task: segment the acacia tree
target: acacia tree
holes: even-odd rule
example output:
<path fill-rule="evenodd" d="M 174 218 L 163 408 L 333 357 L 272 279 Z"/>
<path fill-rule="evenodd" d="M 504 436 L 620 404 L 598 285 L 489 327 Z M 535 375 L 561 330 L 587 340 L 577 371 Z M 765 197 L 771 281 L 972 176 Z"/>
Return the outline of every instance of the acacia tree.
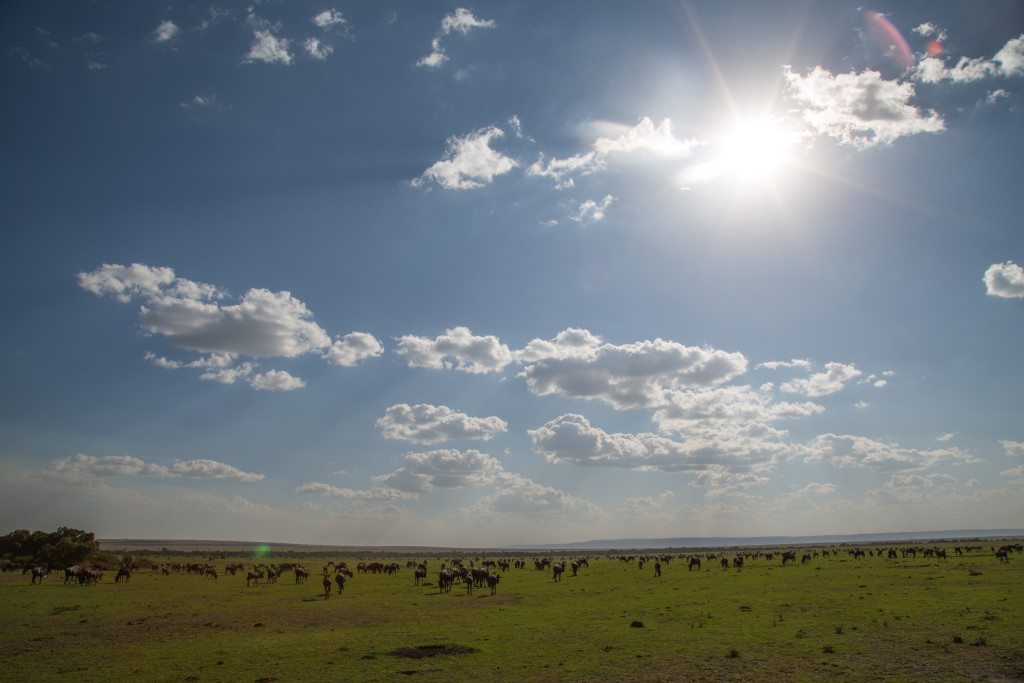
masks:
<path fill-rule="evenodd" d="M 44 564 L 54 567 L 64 567 L 81 563 L 99 552 L 99 544 L 93 533 L 69 527 L 60 527 L 54 532 L 17 530 L 0 537 L 0 556 L 7 560 L 22 563 Z"/>

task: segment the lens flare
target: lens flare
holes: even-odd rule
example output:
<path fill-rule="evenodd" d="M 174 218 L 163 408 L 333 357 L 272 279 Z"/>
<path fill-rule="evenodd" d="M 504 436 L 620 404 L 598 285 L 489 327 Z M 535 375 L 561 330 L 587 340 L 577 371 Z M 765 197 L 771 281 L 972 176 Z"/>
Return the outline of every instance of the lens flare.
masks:
<path fill-rule="evenodd" d="M 907 42 L 899 30 L 881 13 L 874 11 L 867 11 L 865 17 L 866 23 L 872 35 L 883 49 L 884 54 L 902 68 L 906 69 L 914 66 L 914 59 L 913 54 Z"/>
<path fill-rule="evenodd" d="M 926 48 L 927 54 L 931 57 L 936 57 L 942 54 L 943 50 L 943 46 L 941 42 L 937 40 L 932 40 L 928 42 Z"/>

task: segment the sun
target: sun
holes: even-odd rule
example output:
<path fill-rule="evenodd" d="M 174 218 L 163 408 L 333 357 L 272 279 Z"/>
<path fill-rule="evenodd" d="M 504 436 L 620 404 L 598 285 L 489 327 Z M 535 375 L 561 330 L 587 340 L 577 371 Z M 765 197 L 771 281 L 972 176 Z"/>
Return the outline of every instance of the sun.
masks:
<path fill-rule="evenodd" d="M 718 145 L 719 151 L 716 161 L 722 175 L 731 176 L 739 180 L 759 182 L 779 180 L 794 161 L 799 135 L 775 118 L 766 117 L 758 119 L 740 121 L 722 136 Z"/>

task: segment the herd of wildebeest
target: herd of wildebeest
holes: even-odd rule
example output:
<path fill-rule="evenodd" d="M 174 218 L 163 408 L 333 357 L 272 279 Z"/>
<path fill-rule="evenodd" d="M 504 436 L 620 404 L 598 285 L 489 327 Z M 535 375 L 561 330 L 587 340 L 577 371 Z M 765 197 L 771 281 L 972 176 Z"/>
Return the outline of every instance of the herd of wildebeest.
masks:
<path fill-rule="evenodd" d="M 653 564 L 653 577 L 661 577 L 663 568 L 680 559 L 690 571 L 719 567 L 724 571 L 733 568 L 740 571 L 748 564 L 756 561 L 775 562 L 777 557 L 782 566 L 811 563 L 815 558 L 845 555 L 855 560 L 874 558 L 885 560 L 922 557 L 948 562 L 949 552 L 945 547 L 900 546 L 896 547 L 805 549 L 800 551 L 755 549 L 729 553 L 709 551 L 675 554 L 610 554 L 603 557 L 642 569 Z M 470 595 L 477 588 L 489 588 L 491 596 L 495 594 L 503 572 L 532 568 L 537 572 L 550 572 L 552 582 L 559 582 L 567 570 L 575 577 L 596 558 L 591 557 L 559 558 L 545 556 L 530 558 L 452 558 L 441 560 L 435 585 L 427 582 L 430 560 L 406 560 L 404 569 L 412 570 L 414 586 L 435 586 L 439 593 L 449 593 L 455 585 L 462 585 Z M 298 562 L 267 563 L 263 561 L 227 563 L 219 570 L 212 562 L 218 558 L 212 556 L 205 562 L 155 562 L 147 558 L 142 560 L 153 574 L 168 576 L 183 573 L 218 580 L 221 575 L 235 576 L 244 575 L 247 587 L 277 583 L 283 573 L 293 574 L 295 584 L 304 584 L 310 578 L 311 571 Z M 51 574 L 64 573 L 64 584 L 92 585 L 102 581 L 105 571 L 113 571 L 113 567 L 97 564 L 86 566 L 77 564 L 61 570 L 44 564 L 23 566 L 8 562 L 0 567 L 5 572 L 21 570 L 23 575 L 31 574 L 31 584 L 40 584 Z M 323 599 L 329 599 L 336 586 L 336 592 L 342 595 L 347 581 L 355 576 L 346 561 L 329 561 L 322 568 Z M 404 568 L 398 562 L 374 562 L 357 562 L 354 573 L 396 575 Z M 143 569 L 138 558 L 126 555 L 117 567 L 114 583 L 128 582 L 135 573 Z M 1014 553 L 1024 553 L 1024 544 L 1013 543 L 989 547 L 990 552 L 1001 562 L 1009 562 Z M 983 545 L 952 547 L 953 556 L 986 553 Z"/>

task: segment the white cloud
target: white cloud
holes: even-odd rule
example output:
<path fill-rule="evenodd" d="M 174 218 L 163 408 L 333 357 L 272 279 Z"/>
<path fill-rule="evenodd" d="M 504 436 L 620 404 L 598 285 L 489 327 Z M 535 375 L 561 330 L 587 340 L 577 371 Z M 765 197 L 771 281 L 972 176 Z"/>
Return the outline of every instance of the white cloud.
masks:
<path fill-rule="evenodd" d="M 860 410 L 866 409 L 870 404 L 862 400 L 860 400 L 855 403 L 854 402 L 854 407 Z"/>
<path fill-rule="evenodd" d="M 391 488 L 340 488 L 327 483 L 310 482 L 299 485 L 294 489 L 301 494 L 311 494 L 315 496 L 328 496 L 332 498 L 338 498 L 348 501 L 415 501 L 419 496 Z"/>
<path fill-rule="evenodd" d="M 207 459 L 193 459 L 185 461 L 176 461 L 171 467 L 171 472 L 175 475 L 187 476 L 193 478 L 231 479 L 246 482 L 253 482 L 263 480 L 265 475 L 246 472 L 224 463 Z"/>
<path fill-rule="evenodd" d="M 326 9 L 310 19 L 315 25 L 323 29 L 328 29 L 347 24 L 347 21 L 341 11 L 334 9 Z"/>
<path fill-rule="evenodd" d="M 313 37 L 308 37 L 304 43 L 304 50 L 313 58 L 321 61 L 325 60 L 333 53 L 334 49 L 332 45 L 324 43 L 317 38 Z"/>
<path fill-rule="evenodd" d="M 391 473 L 375 477 L 374 482 L 387 487 L 410 493 L 420 493 L 439 488 L 459 488 L 489 485 L 498 482 L 516 480 L 517 476 L 508 474 L 497 460 L 491 456 L 474 449 L 461 451 L 450 448 L 425 452 L 412 452 L 405 454 L 402 467 Z"/>
<path fill-rule="evenodd" d="M 381 355 L 384 347 L 369 333 L 353 332 L 335 341 L 314 321 L 312 313 L 305 304 L 286 291 L 278 292 L 255 288 L 248 290 L 237 304 L 223 304 L 228 293 L 212 285 L 176 277 L 172 268 L 155 268 L 140 264 L 130 265 L 104 264 L 95 271 L 78 273 L 79 286 L 99 296 L 109 295 L 124 303 L 140 298 L 140 321 L 147 334 L 163 336 L 175 346 L 207 354 L 190 361 L 174 360 L 148 352 L 144 357 L 153 364 L 166 369 L 190 368 L 203 370 L 201 379 L 230 384 L 251 376 L 250 387 L 263 390 L 288 391 L 303 387 L 305 382 L 284 371 L 272 370 L 252 376 L 258 364 L 251 362 L 237 362 L 240 355 L 255 358 L 280 357 L 290 358 L 320 351 L 325 360 L 336 365 L 351 366 L 364 359 Z"/>
<path fill-rule="evenodd" d="M 446 189 L 461 190 L 477 188 L 491 183 L 495 177 L 506 173 L 519 165 L 517 161 L 489 147 L 492 141 L 503 136 L 503 131 L 495 126 L 479 129 L 461 137 L 455 136 L 448 139 L 446 152 L 440 160 L 428 167 L 420 177 L 411 181 L 412 185 L 418 187 L 429 181 L 434 181 Z"/>
<path fill-rule="evenodd" d="M 482 374 L 500 371 L 513 360 L 512 351 L 495 336 L 474 336 L 470 329 L 462 326 L 448 329 L 444 333 L 433 339 L 411 335 L 405 335 L 398 338 L 396 352 L 411 367 L 442 369 L 452 369 L 474 374 Z"/>
<path fill-rule="evenodd" d="M 108 69 L 109 65 L 91 60 L 88 60 L 86 63 L 87 69 L 91 71 L 100 71 Z"/>
<path fill-rule="evenodd" d="M 1000 472 L 1000 477 L 1009 478 L 1024 478 L 1024 465 L 1020 465 L 1013 468 L 1005 470 Z"/>
<path fill-rule="evenodd" d="M 812 402 L 795 403 L 787 402 L 773 402 L 771 392 L 764 390 L 758 391 L 749 386 L 727 386 L 689 391 L 672 391 L 665 394 L 665 404 L 654 413 L 653 420 L 662 432 L 675 432 L 688 435 L 748 435 L 753 436 L 770 434 L 769 423 L 784 419 L 798 419 L 823 413 L 825 408 Z"/>
<path fill-rule="evenodd" d="M 258 390 L 262 390 L 280 392 L 287 392 L 305 387 L 305 382 L 301 379 L 292 375 L 286 371 L 278 370 L 270 370 L 266 372 L 254 375 L 249 382 L 250 386 Z"/>
<path fill-rule="evenodd" d="M 934 23 L 927 21 L 920 24 L 911 31 L 923 37 L 933 37 L 940 42 L 945 42 L 947 39 L 947 34 L 945 30 L 941 29 Z"/>
<path fill-rule="evenodd" d="M 146 462 L 131 455 L 95 457 L 79 453 L 72 457 L 59 459 L 52 463 L 46 473 L 75 478 L 103 478 L 117 476 L 152 476 L 164 478 L 183 476 L 194 478 L 234 479 L 239 481 L 250 482 L 264 480 L 264 475 L 245 472 L 227 464 L 207 459 L 197 459 L 185 461 L 176 461 L 170 468 Z"/>
<path fill-rule="evenodd" d="M 528 431 L 534 450 L 552 464 L 563 463 L 589 467 L 611 467 L 669 472 L 688 472 L 695 475 L 698 483 L 720 486 L 731 483 L 745 486 L 766 481 L 758 474 L 768 470 L 776 463 L 794 454 L 793 448 L 785 444 L 752 437 L 725 437 L 713 436 L 677 441 L 649 433 L 609 433 L 591 425 L 583 415 L 565 414 L 537 429 Z"/>
<path fill-rule="evenodd" d="M 1019 441 L 1003 440 L 999 442 L 1004 449 L 1007 455 L 1014 456 L 1024 456 L 1024 441 Z"/>
<path fill-rule="evenodd" d="M 586 175 L 605 169 L 611 159 L 641 153 L 663 158 L 675 158 L 689 155 L 701 142 L 694 139 L 680 139 L 675 136 L 671 120 L 667 118 L 657 125 L 648 117 L 642 117 L 635 126 L 628 128 L 624 126 L 605 126 L 618 134 L 613 137 L 598 137 L 592 144 L 592 151 L 561 159 L 545 159 L 543 153 L 527 170 L 527 175 L 550 178 L 555 181 L 556 187 L 566 188 L 574 186 L 573 175 Z"/>
<path fill-rule="evenodd" d="M 955 432 L 949 432 L 940 435 L 936 437 L 936 441 L 941 442 L 948 442 L 955 438 L 956 434 Z"/>
<path fill-rule="evenodd" d="M 985 100 L 985 104 L 993 105 L 1001 100 L 1009 97 L 1009 93 L 1005 89 L 999 88 L 989 92 L 988 93 Z"/>
<path fill-rule="evenodd" d="M 161 44 L 168 43 L 176 38 L 180 33 L 180 29 L 172 20 L 162 20 L 152 32 L 152 39 L 154 43 Z"/>
<path fill-rule="evenodd" d="M 416 65 L 431 68 L 438 68 L 448 59 L 441 42 L 442 37 L 449 35 L 454 31 L 466 35 L 473 29 L 486 28 L 493 28 L 497 25 L 494 20 L 482 20 L 477 18 L 468 10 L 464 8 L 457 8 L 452 14 L 445 16 L 442 20 L 440 30 L 431 41 L 431 52 L 416 62 Z"/>
<path fill-rule="evenodd" d="M 577 214 L 571 217 L 573 221 L 586 223 L 603 220 L 605 216 L 605 212 L 615 199 L 611 194 L 607 194 L 600 202 L 593 200 L 588 200 L 584 201 L 579 204 Z"/>
<path fill-rule="evenodd" d="M 441 23 L 441 34 L 447 34 L 453 31 L 459 32 L 463 34 L 468 34 L 472 29 L 481 28 L 493 28 L 497 25 L 494 20 L 481 20 L 474 16 L 471 11 L 464 8 L 457 8 L 453 13 L 444 17 Z"/>
<path fill-rule="evenodd" d="M 834 75 L 819 65 L 803 76 L 785 66 L 784 73 L 788 94 L 793 101 L 802 106 L 801 117 L 804 123 L 817 134 L 829 136 L 860 149 L 889 144 L 902 137 L 922 133 L 936 133 L 946 129 L 942 118 L 933 109 L 925 113 L 909 103 L 915 94 L 914 84 L 884 79 L 878 71 L 851 72 Z"/>
<path fill-rule="evenodd" d="M 416 62 L 416 66 L 421 66 L 429 68 L 439 68 L 448 58 L 441 45 L 440 38 L 436 37 L 432 39 L 432 51 Z"/>
<path fill-rule="evenodd" d="M 925 469 L 941 463 L 968 463 L 976 461 L 972 453 L 955 447 L 931 450 L 910 449 L 860 436 L 826 434 L 815 437 L 804 446 L 806 462 L 824 462 L 840 468 L 866 468 L 878 471 L 896 471 Z"/>
<path fill-rule="evenodd" d="M 883 388 L 888 384 L 887 380 L 881 379 L 874 381 L 872 385 L 875 388 Z"/>
<path fill-rule="evenodd" d="M 755 370 L 765 368 L 763 369 L 774 370 L 781 368 L 791 368 L 796 367 L 810 370 L 812 366 L 811 362 L 807 359 L 792 359 L 788 361 L 771 361 L 760 363 L 755 366 Z"/>
<path fill-rule="evenodd" d="M 500 487 L 491 494 L 482 498 L 465 511 L 470 519 L 504 519 L 510 516 L 539 519 L 548 522 L 557 519 L 564 522 L 566 516 L 578 515 L 591 520 L 601 516 L 603 512 L 597 505 L 562 490 L 547 486 L 522 477 L 515 477 L 508 485 Z"/>
<path fill-rule="evenodd" d="M 254 31 L 253 41 L 243 62 L 249 63 L 257 61 L 268 63 L 280 63 L 286 65 L 290 65 L 294 59 L 289 49 L 290 43 L 289 39 L 276 37 L 270 30 L 258 29 Z"/>
<path fill-rule="evenodd" d="M 962 57 L 951 67 L 940 57 L 927 57 L 919 63 L 914 73 L 915 78 L 925 83 L 935 83 L 943 81 L 950 81 L 954 83 L 968 83 L 996 76 L 1010 77 L 1024 73 L 1024 35 L 1009 40 L 991 59 Z"/>
<path fill-rule="evenodd" d="M 863 374 L 854 365 L 831 362 L 826 364 L 825 372 L 812 374 L 809 378 L 793 380 L 780 385 L 780 390 L 789 393 L 802 393 L 811 397 L 818 397 L 836 393 L 843 389 L 846 382 Z"/>
<path fill-rule="evenodd" d="M 181 102 L 180 105 L 183 109 L 195 110 L 202 109 L 214 109 L 221 108 L 216 94 L 212 93 L 207 95 L 194 95 L 192 99 L 186 102 Z"/>
<path fill-rule="evenodd" d="M 333 364 L 345 367 L 351 367 L 366 359 L 381 356 L 385 347 L 371 334 L 357 331 L 348 334 L 335 341 L 325 354 L 325 358 Z"/>
<path fill-rule="evenodd" d="M 1005 263 L 992 264 L 986 271 L 983 279 L 986 285 L 987 295 L 1003 298 L 1024 298 L 1024 269 L 1010 260 Z"/>
<path fill-rule="evenodd" d="M 495 416 L 485 417 L 473 417 L 445 406 L 436 406 L 428 404 L 419 404 L 412 406 L 403 403 L 394 405 L 387 408 L 384 416 L 378 419 L 376 423 L 384 438 L 407 441 L 427 445 L 453 439 L 465 439 L 490 440 L 498 433 L 507 431 L 507 422 Z"/>
<path fill-rule="evenodd" d="M 531 391 L 538 395 L 557 395 L 600 400 L 618 409 L 659 406 L 665 403 L 665 390 L 716 385 L 746 372 L 747 360 L 741 353 L 724 351 L 707 347 L 689 347 L 676 342 L 657 339 L 622 345 L 603 343 L 600 338 L 586 330 L 569 328 L 550 340 L 535 339 L 516 355 L 525 364 L 521 376 L 525 378 Z"/>

